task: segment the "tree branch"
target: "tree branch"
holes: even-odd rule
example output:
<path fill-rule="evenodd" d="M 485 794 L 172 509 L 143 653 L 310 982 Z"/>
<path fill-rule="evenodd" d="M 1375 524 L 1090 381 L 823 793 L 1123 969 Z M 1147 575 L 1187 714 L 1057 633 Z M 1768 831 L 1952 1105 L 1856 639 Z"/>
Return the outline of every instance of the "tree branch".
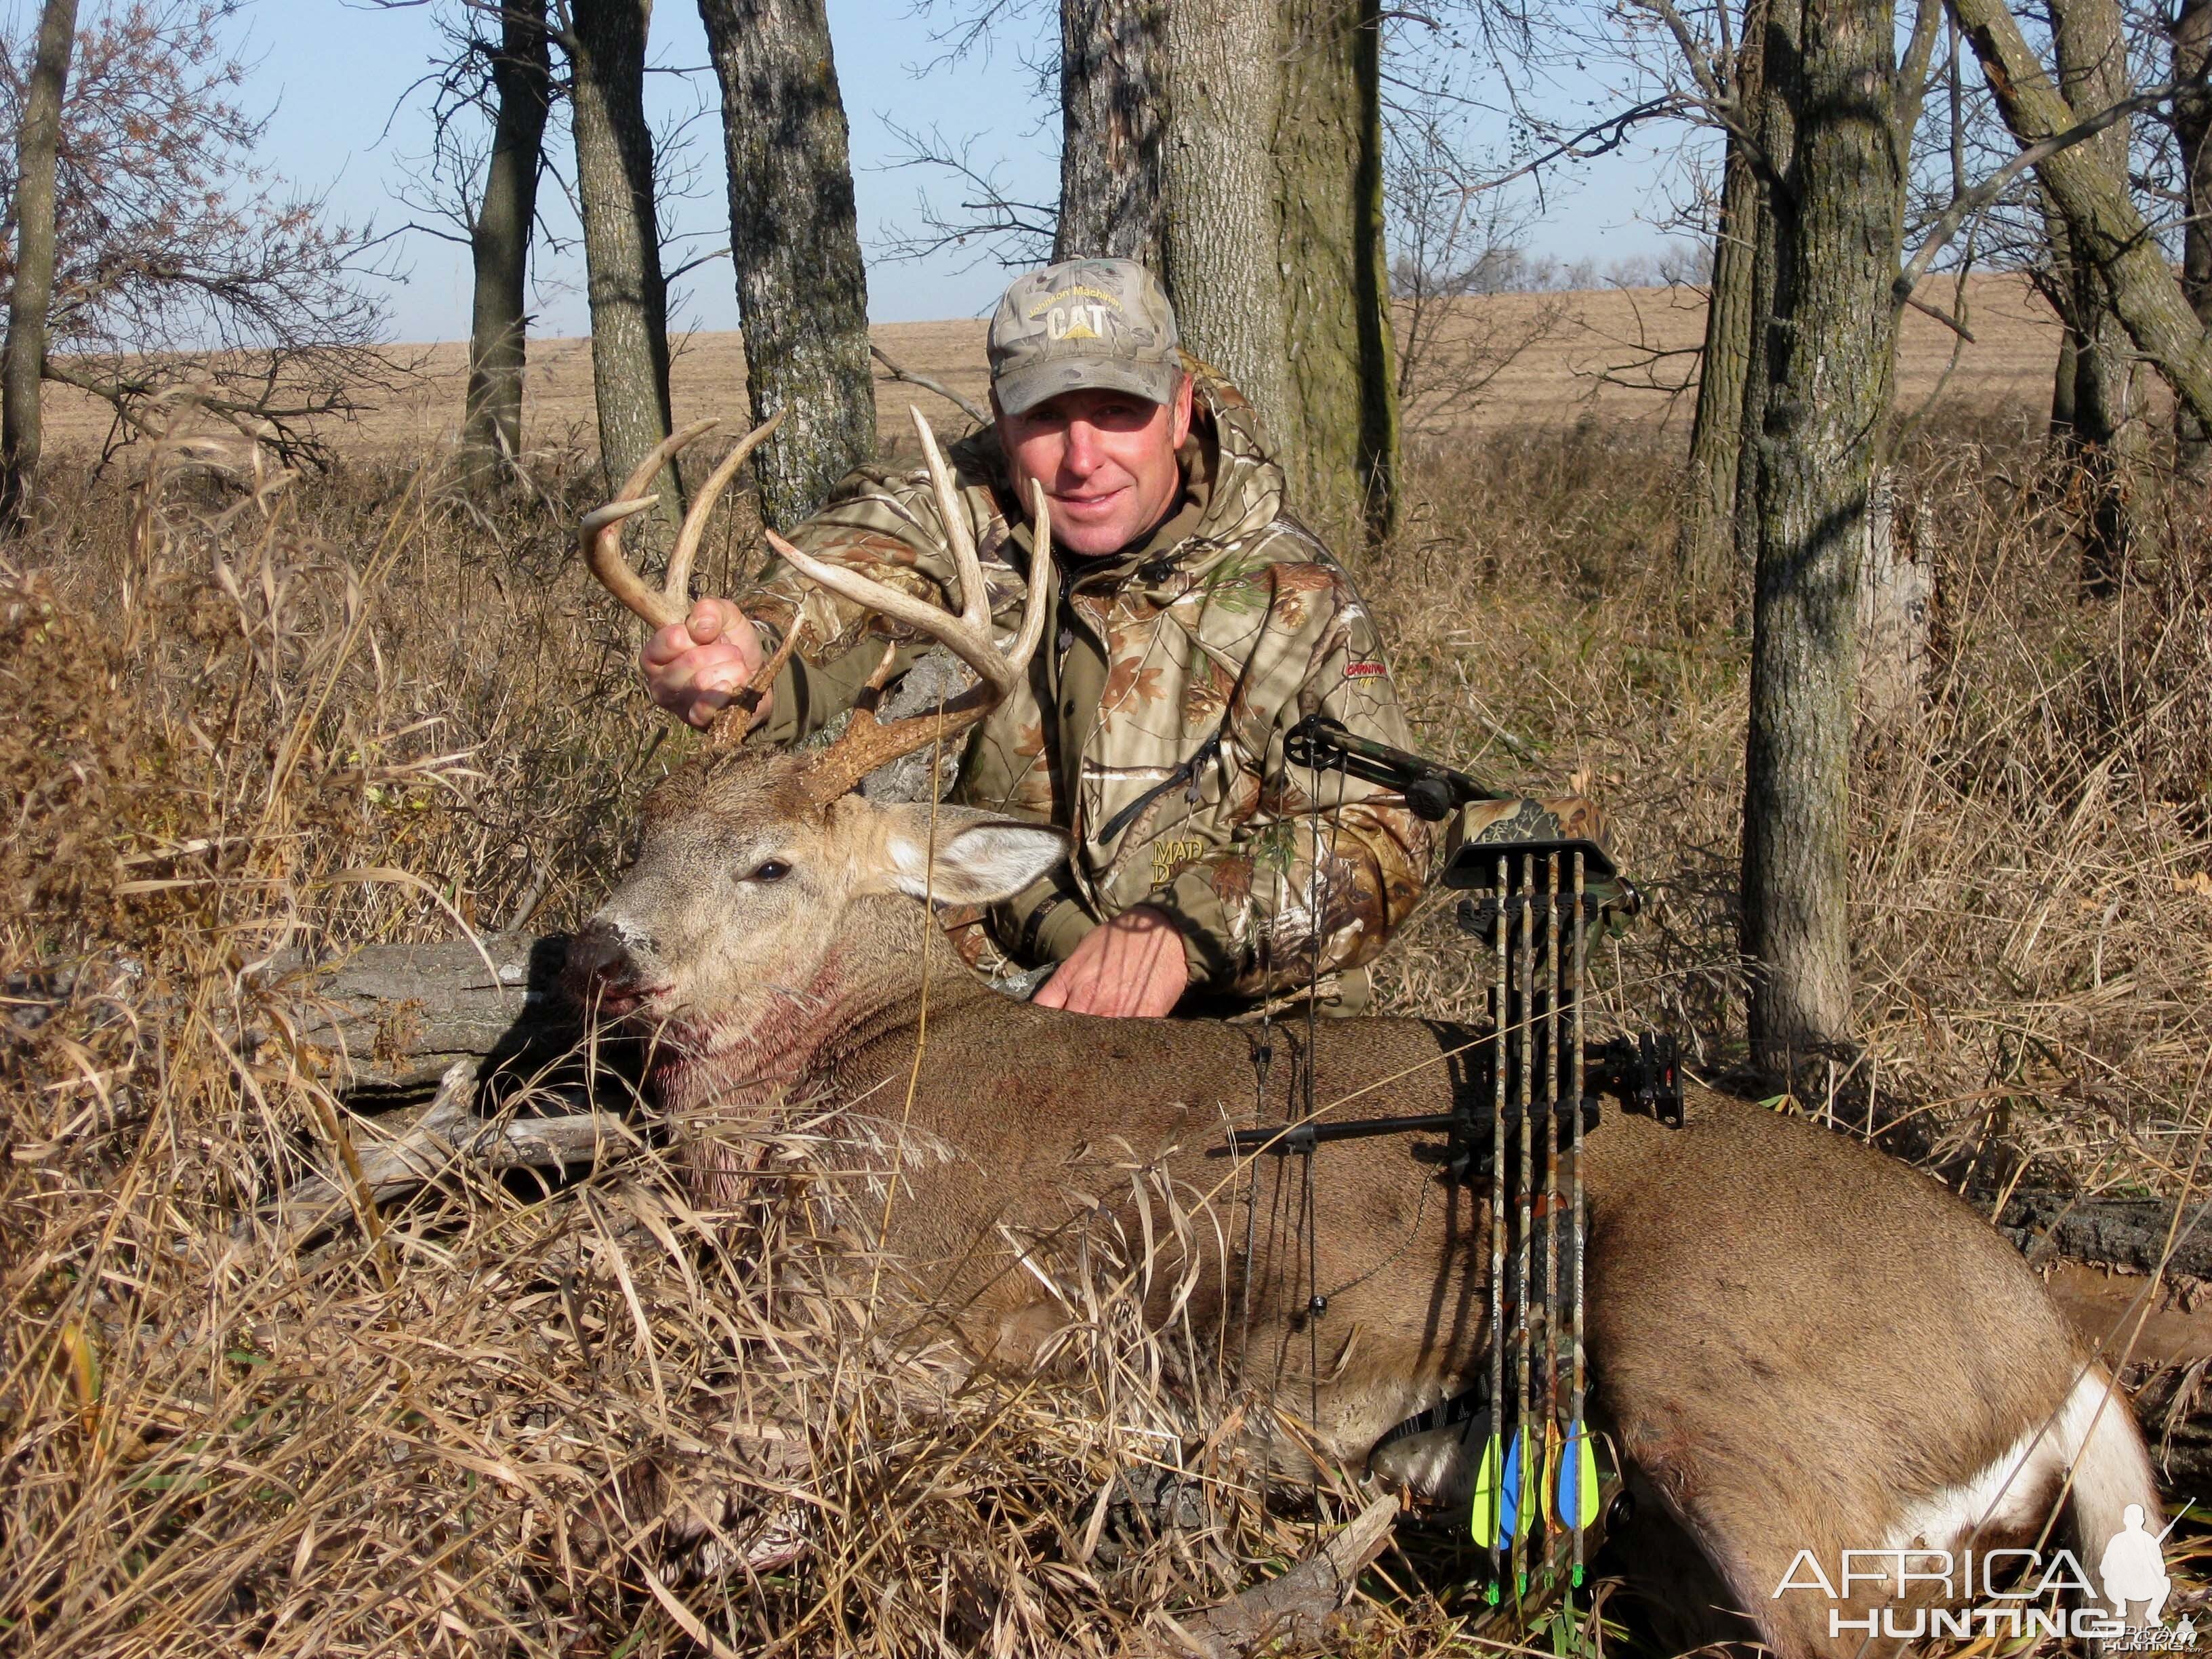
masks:
<path fill-rule="evenodd" d="M 871 355 L 882 365 L 893 380 L 911 384 L 934 393 L 954 404 L 981 426 L 992 425 L 991 414 L 963 394 L 932 377 L 910 372 L 902 368 L 872 341 L 870 347 Z"/>
<path fill-rule="evenodd" d="M 2093 137 L 2139 110 L 2149 107 L 2172 95 L 2176 88 L 2169 83 L 2139 93 L 2066 130 L 2028 144 L 1972 189 L 1955 198 L 1931 228 L 1925 241 L 1893 283 L 1893 295 L 1898 304 L 1909 304 L 1917 284 L 1942 249 L 1954 238 L 1966 219 L 1992 202 L 2021 175 L 2050 156 Z"/>

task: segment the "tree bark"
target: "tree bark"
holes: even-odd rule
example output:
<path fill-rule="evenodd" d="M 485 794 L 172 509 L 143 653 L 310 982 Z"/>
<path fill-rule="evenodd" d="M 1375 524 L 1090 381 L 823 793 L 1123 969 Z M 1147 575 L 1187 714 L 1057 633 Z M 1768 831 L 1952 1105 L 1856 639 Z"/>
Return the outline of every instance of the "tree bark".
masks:
<path fill-rule="evenodd" d="M 573 25 L 563 39 L 572 64 L 572 112 L 592 342 L 593 382 L 604 468 L 611 490 L 672 430 L 665 285 L 660 262 L 653 146 L 642 100 L 644 64 L 652 0 L 572 0 Z M 664 533 L 681 520 L 681 484 L 672 465 L 657 483 Z"/>
<path fill-rule="evenodd" d="M 2182 0 L 2172 27 L 2173 78 L 2178 88 L 2173 112 L 2174 131 L 2183 161 L 2186 217 L 2183 240 L 2182 287 L 2199 324 L 2212 333 L 2212 0 Z M 2212 467 L 2212 426 L 2185 408 L 2177 410 L 2179 465 L 2186 474 L 2201 479 Z"/>
<path fill-rule="evenodd" d="M 2054 151 L 2037 163 L 2038 175 L 2069 224 L 2080 253 L 2102 274 L 2112 307 L 2139 352 L 2165 377 L 2179 398 L 2200 422 L 2212 422 L 2212 342 L 2125 189 L 2115 189 L 2106 167 L 2079 143 Z M 1948 0 L 1951 11 L 1974 50 L 2005 124 L 2023 146 L 2057 137 L 2096 111 L 2075 112 L 2029 48 L 2004 0 Z"/>
<path fill-rule="evenodd" d="M 753 459 L 764 521 L 787 527 L 813 513 L 840 479 L 875 453 L 875 427 L 865 266 L 859 244 L 845 118 L 823 0 L 699 0 L 722 94 L 734 265 L 742 316 L 752 418 L 757 424 L 781 410 L 787 418 Z"/>
<path fill-rule="evenodd" d="M 2081 580 L 2085 592 L 2100 597 L 2114 591 L 2132 538 L 2128 488 L 2142 424 L 2130 419 L 2131 351 L 2096 264 L 2079 252 L 2079 239 L 2062 212 L 2053 217 L 2045 195 L 2046 219 L 2066 338 L 2060 368 L 2071 369 L 2072 383 L 2064 399 L 2054 396 L 2052 428 L 2078 478 L 2087 509 L 2082 538 Z M 2076 113 L 2093 113 L 2123 102 L 2131 93 L 2118 0 L 2052 0 L 2052 33 L 2061 94 Z M 2083 155 L 2101 168 L 2109 189 L 2128 190 L 2129 124 L 2123 119 L 2080 145 Z"/>
<path fill-rule="evenodd" d="M 1759 502 L 1767 440 L 1766 422 L 1771 364 L 1777 331 L 1781 285 L 1774 194 L 1777 181 L 1769 170 L 1786 165 L 1796 142 L 1796 111 L 1770 77 L 1763 73 L 1749 100 L 1749 123 L 1766 167 L 1754 171 L 1753 222 L 1747 235 L 1749 259 L 1750 317 L 1733 510 L 1735 565 L 1730 574 L 1738 633 L 1750 628 L 1753 577 L 1759 563 L 1761 526 Z M 1755 49 L 1762 64 L 1796 53 L 1796 20 L 1775 17 L 1771 0 L 1746 15 L 1755 29 Z"/>
<path fill-rule="evenodd" d="M 1847 834 L 1858 586 L 1867 545 L 1869 501 L 1892 397 L 1897 308 L 1892 294 L 1901 252 L 1905 140 L 1895 115 L 1899 86 L 1892 9 L 1886 0 L 1776 0 L 1764 69 L 1778 98 L 1794 112 L 1796 129 L 1782 187 L 1772 193 L 1778 288 L 1766 371 L 1764 449 L 1760 468 L 1743 854 L 1743 947 L 1753 965 L 1749 1026 L 1754 1062 L 1790 1078 L 1807 1061 L 1848 1047 L 1850 1028 Z"/>
<path fill-rule="evenodd" d="M 1280 218 L 1278 259 L 1284 273 L 1285 356 L 1295 425 L 1285 434 L 1294 507 L 1319 524 L 1364 524 L 1370 538 L 1387 536 L 1396 522 L 1400 426 L 1384 241 L 1380 65 L 1381 0 L 1291 0 L 1282 8 L 1282 87 L 1273 144 Z"/>
<path fill-rule="evenodd" d="M 45 0 L 40 14 L 33 65 L 17 132 L 15 265 L 4 349 L 0 349 L 0 533 L 12 533 L 24 524 L 43 450 L 40 396 L 56 259 L 56 196 L 62 106 L 74 41 L 77 0 Z"/>
<path fill-rule="evenodd" d="M 1166 9 L 1165 40 L 1170 112 L 1164 167 L 1167 200 L 1164 276 L 1187 349 L 1231 379 L 1256 410 L 1273 442 L 1281 447 L 1296 428 L 1285 352 L 1285 304 L 1278 258 L 1279 224 L 1275 173 L 1270 148 L 1280 94 L 1278 43 L 1273 9 L 1239 0 L 1176 0 Z"/>
<path fill-rule="evenodd" d="M 1162 267 L 1165 228 L 1163 116 L 1164 0 L 1063 0 L 1060 7 L 1062 142 L 1060 208 L 1054 252 L 1054 261 L 1097 257 L 1133 259 L 1158 272 Z"/>
<path fill-rule="evenodd" d="M 1704 588 L 1724 578 L 1733 553 L 1739 465 L 1746 444 L 1745 400 L 1753 351 L 1755 265 L 1761 186 L 1748 145 L 1733 133 L 1727 140 L 1698 387 L 1675 551 L 1677 576 L 1686 587 Z M 1759 102 L 1759 50 L 1764 32 L 1765 0 L 1747 0 L 1732 81 L 1739 106 L 1749 119 Z"/>
<path fill-rule="evenodd" d="M 526 282 L 543 138 L 551 98 L 550 57 L 544 0 L 510 0 L 501 14 L 501 38 L 490 67 L 496 107 L 492 148 L 479 206 L 471 230 L 474 286 L 470 361 L 462 439 L 463 460 L 472 486 L 493 494 L 502 487 L 520 450 L 522 401 L 526 355 Z"/>

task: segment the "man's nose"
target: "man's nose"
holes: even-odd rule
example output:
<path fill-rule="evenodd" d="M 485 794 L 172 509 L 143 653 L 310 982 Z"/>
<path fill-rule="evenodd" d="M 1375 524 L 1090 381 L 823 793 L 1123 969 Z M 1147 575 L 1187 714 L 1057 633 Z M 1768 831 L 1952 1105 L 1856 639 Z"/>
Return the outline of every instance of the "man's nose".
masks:
<path fill-rule="evenodd" d="M 1104 458 L 1100 445 L 1100 435 L 1097 428 L 1088 422 L 1078 419 L 1068 422 L 1062 462 L 1064 469 L 1081 478 L 1097 470 Z"/>

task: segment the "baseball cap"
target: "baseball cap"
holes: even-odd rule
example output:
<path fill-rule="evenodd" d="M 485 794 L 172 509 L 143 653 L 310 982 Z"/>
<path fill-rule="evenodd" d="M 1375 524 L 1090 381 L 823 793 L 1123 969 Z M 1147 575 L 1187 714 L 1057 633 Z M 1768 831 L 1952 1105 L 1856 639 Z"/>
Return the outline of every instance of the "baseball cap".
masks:
<path fill-rule="evenodd" d="M 1179 338 L 1172 308 L 1160 283 L 1146 268 L 1131 260 L 1091 258 L 1058 263 L 1018 278 L 1006 290 L 992 320 L 987 343 L 993 387 L 1003 410 L 1018 415 L 1063 392 L 1081 388 L 1120 390 L 1162 404 L 1173 398 L 1180 374 Z"/>

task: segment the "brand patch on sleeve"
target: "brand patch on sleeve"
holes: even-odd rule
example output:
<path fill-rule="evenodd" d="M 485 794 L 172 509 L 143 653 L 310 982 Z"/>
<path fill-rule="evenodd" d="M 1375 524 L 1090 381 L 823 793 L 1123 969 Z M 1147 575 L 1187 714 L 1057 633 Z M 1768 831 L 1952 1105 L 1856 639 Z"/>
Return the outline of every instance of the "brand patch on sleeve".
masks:
<path fill-rule="evenodd" d="M 1382 661 L 1369 660 L 1347 662 L 1344 671 L 1345 678 L 1356 678 L 1382 677 L 1387 673 L 1386 666 Z"/>

